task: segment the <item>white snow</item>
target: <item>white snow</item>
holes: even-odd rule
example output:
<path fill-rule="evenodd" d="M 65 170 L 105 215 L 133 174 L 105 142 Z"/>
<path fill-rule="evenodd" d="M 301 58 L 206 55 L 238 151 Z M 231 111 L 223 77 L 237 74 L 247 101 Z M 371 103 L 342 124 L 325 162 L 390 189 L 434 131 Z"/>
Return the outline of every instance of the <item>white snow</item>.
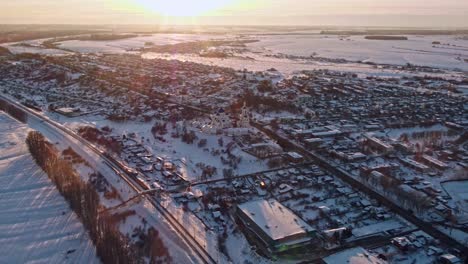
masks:
<path fill-rule="evenodd" d="M 206 146 L 202 148 L 198 147 L 196 143 L 192 144 L 183 143 L 180 138 L 172 138 L 171 133 L 175 131 L 169 123 L 167 127 L 168 133 L 163 136 L 166 142 L 162 142 L 154 138 L 151 132 L 151 128 L 154 123 L 145 123 L 129 121 L 128 122 L 118 123 L 106 120 L 98 116 L 88 116 L 76 118 L 64 118 L 53 116 L 67 127 L 74 129 L 84 125 L 94 126 L 100 128 L 107 126 L 113 128 L 113 134 L 119 136 L 131 133 L 135 133 L 135 140 L 139 141 L 149 149 L 151 153 L 162 158 L 176 162 L 182 169 L 183 176 L 190 181 L 195 181 L 200 180 L 200 176 L 202 172 L 200 168 L 196 166 L 199 162 L 218 168 L 217 173 L 209 180 L 216 179 L 220 179 L 223 177 L 222 168 L 229 168 L 229 166 L 222 163 L 220 159 L 220 155 L 214 155 L 208 150 L 215 149 L 222 149 L 218 144 L 218 139 L 222 136 L 225 146 L 232 141 L 231 137 L 203 133 L 194 128 L 188 128 L 194 130 L 198 138 L 207 140 Z M 242 159 L 238 166 L 234 171 L 237 175 L 249 174 L 268 169 L 267 162 L 259 159 L 243 151 L 238 146 L 230 151 L 234 155 Z M 141 141 L 142 136 L 145 140 Z"/>
<path fill-rule="evenodd" d="M 315 52 L 317 56 L 331 58 L 341 58 L 355 61 L 357 60 L 391 64 L 401 64 L 412 63 L 410 64 L 447 68 L 453 68 L 457 67 L 464 70 L 468 70 L 468 64 L 456 59 L 457 57 L 468 58 L 468 41 L 460 39 L 455 36 L 421 36 L 409 35 L 407 40 L 387 41 L 367 40 L 362 36 L 353 36 L 349 37 L 322 35 L 294 35 L 290 36 L 278 35 L 258 37 L 261 41 L 247 45 L 256 51 L 270 51 L 276 53 L 301 56 L 310 56 Z M 451 44 L 449 45 L 433 45 L 432 41 L 439 41 L 443 44 Z"/>
<path fill-rule="evenodd" d="M 460 243 L 466 245 L 464 246 L 468 246 L 468 233 L 465 232 L 461 230 L 455 228 L 445 227 L 447 226 L 436 225 L 435 227 L 440 231 L 448 235 Z"/>
<path fill-rule="evenodd" d="M 405 226 L 402 222 L 395 220 L 397 219 L 392 219 L 390 220 L 384 221 L 369 225 L 358 228 L 353 229 L 353 235 L 357 237 L 361 237 L 364 236 L 378 233 L 405 227 Z"/>
<path fill-rule="evenodd" d="M 24 142 L 29 130 L 26 125 L 21 124 L 0 112 L 0 178 L 0 263 L 99 263 L 94 247 L 80 221 L 57 190 L 54 185 L 32 159 Z"/>
<path fill-rule="evenodd" d="M 352 248 L 333 254 L 323 259 L 324 263 L 331 264 L 339 264 L 343 263 L 356 264 L 382 264 L 388 262 L 378 259 L 377 257 L 373 256 L 368 252 L 364 249 L 360 247 Z"/>
<path fill-rule="evenodd" d="M 458 206 L 460 210 L 465 211 L 463 212 L 468 213 L 468 181 L 453 181 L 449 182 L 446 182 L 441 184 L 445 190 L 451 197 L 456 205 Z"/>

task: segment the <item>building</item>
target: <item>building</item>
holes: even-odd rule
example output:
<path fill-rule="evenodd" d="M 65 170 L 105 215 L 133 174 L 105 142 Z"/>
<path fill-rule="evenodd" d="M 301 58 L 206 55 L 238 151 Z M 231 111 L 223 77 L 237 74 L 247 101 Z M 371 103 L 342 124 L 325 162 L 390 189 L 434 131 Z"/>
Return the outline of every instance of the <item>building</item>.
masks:
<path fill-rule="evenodd" d="M 393 146 L 390 145 L 375 137 L 367 136 L 366 137 L 366 141 L 365 141 L 367 145 L 383 154 L 388 154 L 393 152 L 394 150 Z"/>
<path fill-rule="evenodd" d="M 215 114 L 211 115 L 211 126 L 216 129 L 222 129 L 232 127 L 232 123 L 230 118 L 227 114 L 224 109 L 220 108 Z"/>
<path fill-rule="evenodd" d="M 427 155 L 422 155 L 421 160 L 425 164 L 438 169 L 443 170 L 447 169 L 448 167 L 449 166 L 445 163 L 439 160 Z"/>
<path fill-rule="evenodd" d="M 325 138 L 336 137 L 344 134 L 343 133 L 343 132 L 337 129 L 332 130 L 319 132 L 313 132 L 311 135 L 316 138 Z"/>
<path fill-rule="evenodd" d="M 221 130 L 228 128 L 232 128 L 232 122 L 230 116 L 226 113 L 224 109 L 220 108 L 216 113 L 210 115 L 210 121 L 203 125 L 201 130 L 207 133 L 216 133 Z"/>
<path fill-rule="evenodd" d="M 304 161 L 304 157 L 298 153 L 296 152 L 287 152 L 286 155 L 287 158 L 290 162 L 299 163 Z"/>
<path fill-rule="evenodd" d="M 323 139 L 319 138 L 308 138 L 304 140 L 305 143 L 308 148 L 311 149 L 319 147 L 323 143 Z"/>
<path fill-rule="evenodd" d="M 259 143 L 253 144 L 248 147 L 242 150 L 258 158 L 263 159 L 279 155 L 283 153 L 283 149 L 277 144 L 272 142 L 269 142 L 265 143 Z"/>
<path fill-rule="evenodd" d="M 451 254 L 444 254 L 439 257 L 439 263 L 444 264 L 462 264 L 462 260 L 459 258 Z"/>
<path fill-rule="evenodd" d="M 82 114 L 80 109 L 78 108 L 64 107 L 62 108 L 58 108 L 54 110 L 57 113 L 67 117 L 76 117 Z"/>
<path fill-rule="evenodd" d="M 304 246 L 309 244 L 313 238 L 316 231 L 290 210 L 274 199 L 268 200 L 259 200 L 247 202 L 237 206 L 237 217 L 243 225 L 248 233 L 253 236 L 261 248 L 265 248 L 272 252 L 279 252 L 298 247 Z"/>
<path fill-rule="evenodd" d="M 400 158 L 400 161 L 407 166 L 420 172 L 426 172 L 430 169 L 429 167 L 414 160 L 409 158 Z"/>
<path fill-rule="evenodd" d="M 244 103 L 243 108 L 242 106 L 240 117 L 239 115 L 239 120 L 238 125 L 239 127 L 243 127 L 245 128 L 250 126 L 250 114 L 248 109 L 246 105 L 246 103 Z"/>

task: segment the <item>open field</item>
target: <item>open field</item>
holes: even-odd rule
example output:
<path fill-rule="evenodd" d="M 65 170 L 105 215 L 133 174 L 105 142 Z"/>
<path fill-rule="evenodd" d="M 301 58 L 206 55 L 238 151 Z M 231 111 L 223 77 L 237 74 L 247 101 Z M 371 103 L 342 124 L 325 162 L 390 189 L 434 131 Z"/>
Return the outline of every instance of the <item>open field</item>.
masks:
<path fill-rule="evenodd" d="M 81 223 L 65 201 L 47 177 L 31 158 L 24 142 L 28 128 L 0 112 L 0 144 L 2 148 L 0 155 L 0 213 L 0 263 L 99 263 L 94 247 Z"/>

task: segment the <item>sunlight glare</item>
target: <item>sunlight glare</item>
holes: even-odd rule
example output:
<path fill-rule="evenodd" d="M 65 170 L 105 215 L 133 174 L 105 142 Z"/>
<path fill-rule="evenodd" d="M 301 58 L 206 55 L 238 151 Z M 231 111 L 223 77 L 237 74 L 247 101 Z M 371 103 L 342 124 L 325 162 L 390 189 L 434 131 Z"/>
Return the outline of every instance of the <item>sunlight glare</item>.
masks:
<path fill-rule="evenodd" d="M 164 16 L 183 17 L 193 16 L 197 16 L 228 6 L 234 0 L 169 0 L 171 1 L 163 0 L 135 0 L 137 4 L 141 5 L 145 9 L 159 14 Z"/>

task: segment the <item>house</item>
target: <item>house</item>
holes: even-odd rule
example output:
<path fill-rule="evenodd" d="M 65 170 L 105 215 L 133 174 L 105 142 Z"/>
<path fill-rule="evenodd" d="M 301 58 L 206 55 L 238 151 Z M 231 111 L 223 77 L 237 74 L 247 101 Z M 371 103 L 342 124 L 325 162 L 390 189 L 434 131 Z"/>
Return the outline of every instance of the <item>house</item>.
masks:
<path fill-rule="evenodd" d="M 400 158 L 400 161 L 411 168 L 412 168 L 420 172 L 426 172 L 430 169 L 429 167 L 414 160 L 409 158 Z"/>
<path fill-rule="evenodd" d="M 375 137 L 366 135 L 365 137 L 366 137 L 365 143 L 373 149 L 378 151 L 384 154 L 389 154 L 393 152 L 394 150 L 393 146 L 390 145 Z"/>
<path fill-rule="evenodd" d="M 424 163 L 429 166 L 442 170 L 444 170 L 448 168 L 448 165 L 445 163 L 439 160 L 427 155 L 422 155 L 421 160 Z"/>
<path fill-rule="evenodd" d="M 67 117 L 76 117 L 80 115 L 81 114 L 81 110 L 78 108 L 64 107 L 62 108 L 58 108 L 54 110 L 57 113 Z"/>
<path fill-rule="evenodd" d="M 327 240 L 332 240 L 336 237 L 342 237 L 344 233 L 348 230 L 346 227 L 340 227 L 338 228 L 330 229 L 323 231 L 323 234 L 326 239 L 327 237 Z"/>
<path fill-rule="evenodd" d="M 287 193 L 292 191 L 293 189 L 290 185 L 282 183 L 281 185 L 280 183 L 279 189 L 279 193 L 282 194 Z"/>
<path fill-rule="evenodd" d="M 318 147 L 323 143 L 323 139 L 319 138 L 308 138 L 304 140 L 305 143 L 308 148 L 314 148 Z"/>
<path fill-rule="evenodd" d="M 407 251 L 412 245 L 411 241 L 406 237 L 396 237 L 391 240 L 391 243 L 401 250 L 403 251 Z"/>
<path fill-rule="evenodd" d="M 290 162 L 299 163 L 304 161 L 304 157 L 296 152 L 287 152 L 286 155 L 287 158 Z"/>
<path fill-rule="evenodd" d="M 337 129 L 335 129 L 333 130 L 326 131 L 320 132 L 315 132 L 311 134 L 313 137 L 318 138 L 324 138 L 335 137 L 339 136 L 343 134 L 343 132 Z"/>

